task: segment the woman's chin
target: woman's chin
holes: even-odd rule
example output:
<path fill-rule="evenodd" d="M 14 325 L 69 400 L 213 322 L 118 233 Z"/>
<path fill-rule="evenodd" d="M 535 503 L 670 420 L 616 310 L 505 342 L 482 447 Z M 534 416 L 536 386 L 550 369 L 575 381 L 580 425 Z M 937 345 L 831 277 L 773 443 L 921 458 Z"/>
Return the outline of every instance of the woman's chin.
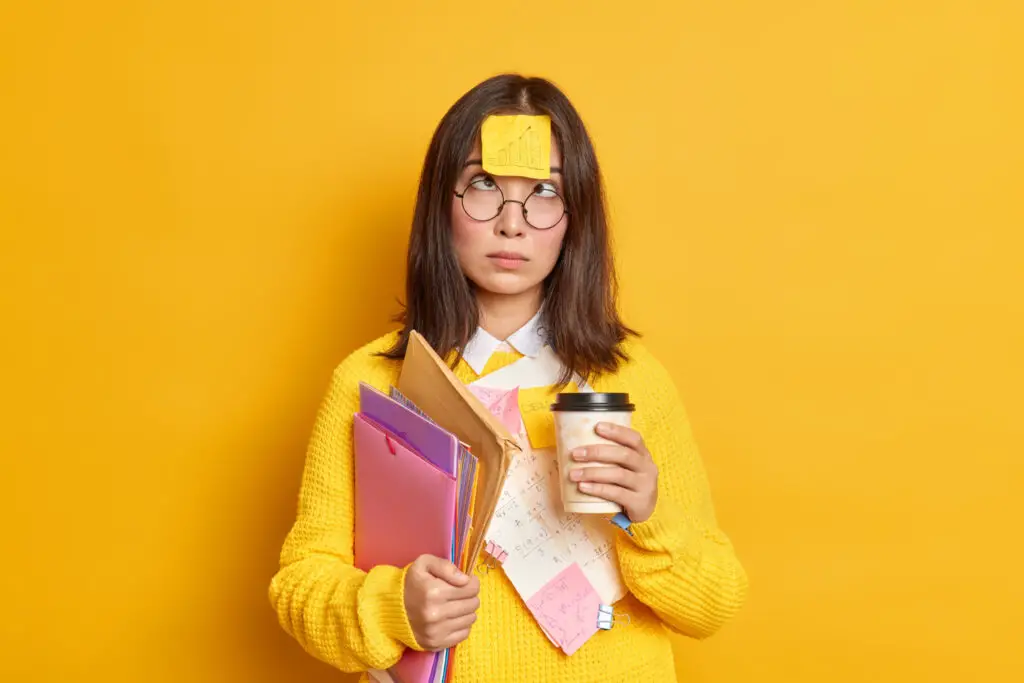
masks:
<path fill-rule="evenodd" d="M 477 287 L 493 294 L 509 296 L 521 295 L 536 288 L 540 284 L 515 273 L 493 273 L 476 282 Z"/>

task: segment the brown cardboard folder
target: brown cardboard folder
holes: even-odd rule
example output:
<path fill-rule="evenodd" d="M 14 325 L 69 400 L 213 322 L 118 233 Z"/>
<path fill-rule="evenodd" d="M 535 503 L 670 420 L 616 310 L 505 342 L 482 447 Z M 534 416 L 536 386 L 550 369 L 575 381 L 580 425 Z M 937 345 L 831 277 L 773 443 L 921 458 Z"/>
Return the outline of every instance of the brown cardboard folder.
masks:
<path fill-rule="evenodd" d="M 474 501 L 474 514 L 467 547 L 466 564 L 462 569 L 466 572 L 473 566 L 484 545 L 484 535 L 494 513 L 514 454 L 520 450 L 518 443 L 508 431 L 465 387 L 419 333 L 412 331 L 398 384 L 398 389 L 441 427 L 450 432 L 467 445 L 478 460 L 478 479 Z"/>

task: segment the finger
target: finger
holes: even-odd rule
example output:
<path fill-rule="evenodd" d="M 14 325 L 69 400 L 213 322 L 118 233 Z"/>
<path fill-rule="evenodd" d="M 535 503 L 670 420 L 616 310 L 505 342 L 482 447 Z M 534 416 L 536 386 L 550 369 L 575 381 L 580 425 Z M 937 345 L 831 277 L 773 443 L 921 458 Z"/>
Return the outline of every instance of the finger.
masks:
<path fill-rule="evenodd" d="M 635 430 L 631 428 L 607 422 L 601 422 L 596 426 L 595 431 L 598 435 L 639 452 L 646 453 L 646 450 L 642 436 Z"/>
<path fill-rule="evenodd" d="M 439 605 L 474 598 L 479 594 L 479 579 L 475 576 L 470 578 L 465 586 L 454 586 L 441 579 L 431 576 L 428 579 L 429 584 L 426 591 L 428 599 L 434 604 Z"/>
<path fill-rule="evenodd" d="M 442 649 L 453 647 L 467 640 L 470 634 L 470 629 L 467 628 L 454 633 L 447 638 L 444 647 Z"/>
<path fill-rule="evenodd" d="M 429 555 L 421 557 L 424 569 L 432 576 L 443 581 L 448 584 L 455 587 L 463 587 L 470 581 L 469 577 L 458 569 L 455 565 L 448 561 L 438 557 Z"/>
<path fill-rule="evenodd" d="M 433 634 L 429 641 L 429 645 L 424 645 L 425 650 L 438 651 L 457 645 L 467 639 L 470 631 L 477 618 L 477 614 L 469 614 L 459 618 L 436 624 L 431 630 Z"/>
<path fill-rule="evenodd" d="M 450 587 L 446 597 L 450 600 L 459 600 L 473 598 L 479 594 L 480 586 L 480 582 L 478 576 L 471 576 L 465 585 L 460 587 L 454 586 Z"/>
<path fill-rule="evenodd" d="M 478 597 L 473 597 L 464 599 L 449 601 L 442 610 L 443 618 L 450 620 L 461 618 L 473 614 L 479 609 L 480 601 Z"/>
<path fill-rule="evenodd" d="M 644 459 L 639 453 L 623 446 L 603 445 L 591 445 L 576 449 L 573 453 L 573 459 L 578 462 L 598 462 L 615 465 L 634 471 L 638 471 L 643 467 Z"/>
<path fill-rule="evenodd" d="M 448 621 L 444 625 L 451 635 L 464 631 L 468 631 L 478 618 L 476 613 L 470 613 Z"/>
<path fill-rule="evenodd" d="M 612 484 L 589 482 L 581 482 L 578 486 L 581 492 L 605 500 L 619 504 L 625 508 L 630 506 L 634 496 L 634 492 L 625 488 Z"/>
<path fill-rule="evenodd" d="M 634 492 L 638 490 L 639 480 L 637 473 L 619 466 L 610 466 L 608 467 L 581 467 L 570 472 L 570 478 L 574 481 L 613 484 Z"/>

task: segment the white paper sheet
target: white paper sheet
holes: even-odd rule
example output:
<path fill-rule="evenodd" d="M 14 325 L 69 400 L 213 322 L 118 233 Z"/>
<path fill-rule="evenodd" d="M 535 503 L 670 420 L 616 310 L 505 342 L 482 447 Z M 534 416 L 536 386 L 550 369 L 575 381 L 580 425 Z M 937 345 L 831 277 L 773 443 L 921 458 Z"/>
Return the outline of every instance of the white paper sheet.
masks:
<path fill-rule="evenodd" d="M 582 515 L 566 513 L 562 507 L 555 448 L 532 449 L 521 415 L 506 415 L 511 406 L 518 412 L 518 404 L 496 398 L 495 390 L 514 391 L 554 385 L 562 373 L 562 363 L 548 346 L 534 358 L 526 357 L 471 384 L 469 388 L 494 412 L 519 423 L 518 439 L 523 451 L 514 458 L 495 513 L 485 535 L 486 540 L 499 546 L 507 554 L 501 568 L 526 604 L 544 606 L 548 600 L 538 601 L 538 597 L 551 595 L 558 600 L 557 579 L 575 563 L 581 569 L 591 596 L 596 593 L 602 604 L 612 605 L 626 594 L 615 551 L 614 534 L 618 532 L 605 515 Z M 542 629 L 555 645 L 572 655 L 597 628 L 596 606 L 594 627 L 582 626 L 579 620 L 561 625 L 578 627 L 579 634 L 561 643 L 556 635 L 566 631 L 557 624 L 545 626 L 545 615 L 534 612 Z M 593 391 L 578 378 L 577 384 L 579 391 Z"/>
<path fill-rule="evenodd" d="M 554 449 L 532 450 L 522 430 L 519 437 L 524 450 L 513 462 L 497 508 L 486 535 L 487 540 L 499 545 L 509 554 L 503 565 L 504 571 L 525 601 L 575 561 L 579 564 L 605 604 L 612 605 L 626 594 L 615 554 L 613 536 L 614 529 L 606 516 L 564 513 L 561 505 L 557 465 Z"/>

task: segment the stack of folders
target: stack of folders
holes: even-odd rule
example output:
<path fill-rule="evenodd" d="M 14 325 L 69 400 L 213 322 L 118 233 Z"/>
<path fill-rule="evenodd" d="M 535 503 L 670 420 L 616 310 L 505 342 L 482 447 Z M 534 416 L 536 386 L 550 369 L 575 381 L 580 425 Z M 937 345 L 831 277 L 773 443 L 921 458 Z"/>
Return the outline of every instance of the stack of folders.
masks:
<path fill-rule="evenodd" d="M 513 451 L 518 447 L 510 435 L 461 384 L 418 334 L 413 333 L 398 386 L 387 395 L 362 382 L 360 386 L 360 412 L 354 416 L 353 434 L 355 461 L 355 565 L 366 572 L 378 565 L 404 567 L 424 553 L 447 559 L 465 572 L 480 552 L 484 531 L 494 511 Z M 397 664 L 388 671 L 370 671 L 375 680 L 391 683 L 443 683 L 451 679 L 451 650 L 434 653 L 408 650 Z"/>
<path fill-rule="evenodd" d="M 429 553 L 462 566 L 471 516 L 469 506 L 476 477 L 476 459 L 456 437 L 428 420 L 394 389 L 390 398 L 365 384 L 360 384 L 360 412 L 354 419 L 356 520 L 355 535 L 355 555 L 357 567 L 366 570 L 381 564 L 403 567 L 422 554 Z M 445 681 L 449 652 L 437 653 L 407 652 L 390 676 L 402 683 Z"/>

